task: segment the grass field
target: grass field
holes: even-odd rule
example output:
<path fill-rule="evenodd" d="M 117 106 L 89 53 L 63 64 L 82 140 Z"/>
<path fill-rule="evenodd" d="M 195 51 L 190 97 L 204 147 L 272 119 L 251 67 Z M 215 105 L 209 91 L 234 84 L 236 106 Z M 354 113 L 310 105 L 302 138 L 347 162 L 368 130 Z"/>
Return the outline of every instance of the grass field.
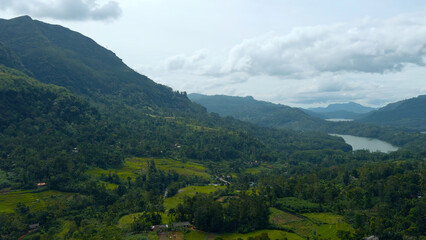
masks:
<path fill-rule="evenodd" d="M 281 210 L 274 208 L 270 208 L 271 213 L 270 218 L 270 222 L 273 223 L 274 223 L 279 226 L 284 226 L 282 225 L 288 224 L 292 222 L 298 222 L 303 220 L 303 219 L 297 216 Z"/>
<path fill-rule="evenodd" d="M 206 232 L 195 230 L 194 230 L 190 231 L 191 232 L 185 234 L 184 236 L 186 240 L 204 240 L 206 238 L 207 234 Z"/>
<path fill-rule="evenodd" d="M 341 230 L 353 232 L 353 228 L 349 224 L 344 221 L 342 216 L 331 213 L 306 213 L 299 216 L 277 209 L 271 208 L 270 222 L 280 227 L 281 227 L 293 230 L 297 235 L 304 238 L 311 237 L 315 236 L 319 238 L 332 239 L 338 239 L 336 234 L 338 230 Z"/>
<path fill-rule="evenodd" d="M 258 230 L 256 231 L 244 234 L 237 233 L 221 234 L 220 236 L 225 240 L 234 240 L 240 238 L 245 240 L 246 239 L 250 237 L 254 237 L 262 234 L 263 233 L 267 233 L 270 239 L 274 240 L 277 239 L 282 239 L 286 238 L 289 240 L 301 240 L 305 239 L 301 237 L 296 234 L 283 231 L 279 230 Z"/>
<path fill-rule="evenodd" d="M 171 159 L 163 159 L 143 158 L 133 158 L 141 162 L 146 166 L 148 162 L 149 161 L 154 160 L 155 164 L 157 168 L 167 172 L 167 171 L 172 170 L 176 171 L 177 173 L 181 175 L 192 176 L 197 176 L 205 178 L 210 178 L 210 175 L 206 173 L 206 168 L 202 165 L 197 163 L 191 162 L 184 162 Z"/>
<path fill-rule="evenodd" d="M 210 175 L 206 173 L 206 168 L 200 164 L 195 163 L 191 162 L 183 162 L 175 160 L 170 159 L 150 158 L 130 158 L 125 160 L 123 167 L 115 169 L 110 169 L 92 168 L 87 171 L 87 173 L 98 177 L 102 175 L 108 176 L 110 174 L 117 174 L 122 180 L 127 181 L 128 177 L 135 179 L 139 175 L 145 172 L 147 167 L 147 163 L 152 160 L 154 161 L 157 168 L 167 172 L 167 171 L 172 170 L 176 171 L 179 175 L 193 176 L 197 176 L 209 179 Z"/>
<path fill-rule="evenodd" d="M 20 202 L 37 209 L 46 207 L 46 206 L 50 199 L 54 199 L 61 196 L 72 195 L 70 194 L 51 190 L 39 192 L 34 192 L 30 190 L 21 190 L 17 191 L 12 191 L 5 193 L 0 194 L 0 212 L 4 212 L 11 213 L 15 211 L 17 203 Z"/>
<path fill-rule="evenodd" d="M 130 230 L 131 224 L 133 223 L 134 219 L 140 216 L 143 212 L 137 212 L 139 213 L 134 213 L 122 216 L 119 220 L 118 223 L 118 227 L 119 227 L 124 230 Z M 162 224 L 168 224 L 170 221 L 170 219 L 167 213 L 160 213 L 162 220 Z"/>
<path fill-rule="evenodd" d="M 173 208 L 176 208 L 178 204 L 183 202 L 184 197 L 187 196 L 191 197 L 195 195 L 197 193 L 211 193 L 221 189 L 225 189 L 227 187 L 225 186 L 219 186 L 210 185 L 206 186 L 191 186 L 184 188 L 180 189 L 178 193 L 174 196 L 169 198 L 164 199 L 164 206 L 166 210 Z"/>
<path fill-rule="evenodd" d="M 318 237 L 325 238 L 337 239 L 336 235 L 337 231 L 341 230 L 353 232 L 354 231 L 353 229 L 348 223 L 344 222 L 343 218 L 342 216 L 331 213 L 308 213 L 302 214 L 310 219 L 318 221 L 324 223 L 317 226 L 317 233 Z"/>

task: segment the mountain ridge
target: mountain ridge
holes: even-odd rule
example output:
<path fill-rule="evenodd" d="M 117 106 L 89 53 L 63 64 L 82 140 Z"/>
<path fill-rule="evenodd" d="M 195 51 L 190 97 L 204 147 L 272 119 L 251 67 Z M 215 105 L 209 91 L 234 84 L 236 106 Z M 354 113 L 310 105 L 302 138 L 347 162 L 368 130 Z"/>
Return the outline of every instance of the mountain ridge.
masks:
<path fill-rule="evenodd" d="M 378 124 L 384 126 L 389 126 L 400 127 L 416 131 L 426 131 L 426 95 L 419 95 L 419 96 L 412 98 L 391 103 L 375 111 L 369 113 L 357 119 L 358 122 L 367 123 L 371 123 Z"/>

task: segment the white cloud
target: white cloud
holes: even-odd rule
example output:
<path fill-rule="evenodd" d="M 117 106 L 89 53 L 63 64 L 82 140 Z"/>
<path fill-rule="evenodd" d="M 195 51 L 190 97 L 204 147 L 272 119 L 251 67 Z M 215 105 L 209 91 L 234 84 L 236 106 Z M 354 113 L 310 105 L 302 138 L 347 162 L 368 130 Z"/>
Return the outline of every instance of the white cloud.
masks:
<path fill-rule="evenodd" d="M 178 55 L 167 59 L 162 75 L 162 82 L 180 90 L 210 94 L 229 94 L 243 96 L 251 95 L 258 99 L 302 107 L 324 105 L 332 103 L 353 101 L 372 106 L 376 106 L 425 93 L 426 84 L 424 80 L 426 51 L 426 14 L 409 14 L 386 20 L 361 19 L 358 22 L 295 28 L 286 34 L 266 34 L 262 36 L 242 41 L 221 55 L 204 50 L 187 55 Z"/>
<path fill-rule="evenodd" d="M 244 72 L 254 75 L 264 74 L 272 76 L 291 77 L 307 77 L 327 72 L 337 73 L 342 72 L 381 73 L 401 71 L 407 63 L 424 66 L 424 58 L 426 54 L 426 17 L 417 15 L 397 18 L 382 22 L 365 21 L 356 25 L 342 24 L 327 26 L 306 27 L 293 29 L 290 33 L 280 36 L 269 36 L 246 40 L 231 49 L 226 63 L 221 70 L 225 73 Z"/>
<path fill-rule="evenodd" d="M 193 55 L 178 55 L 167 60 L 167 70 L 180 70 L 203 75 L 221 76 L 236 73 L 245 73 L 251 76 L 262 75 L 275 76 L 283 78 L 303 78 L 315 76 L 326 73 L 341 73 L 345 72 L 374 73 L 380 74 L 400 71 L 408 64 L 413 64 L 419 66 L 425 66 L 426 46 L 426 16 L 422 14 L 400 16 L 386 21 L 377 21 L 366 19 L 352 24 L 344 23 L 322 26 L 299 27 L 284 35 L 268 34 L 261 37 L 249 39 L 243 41 L 229 50 L 228 56 L 223 56 L 221 61 L 214 59 L 209 59 L 209 55 L 205 52 L 198 52 Z"/>
<path fill-rule="evenodd" d="M 26 14 L 35 17 L 46 18 L 50 18 L 62 20 L 74 20 L 78 21 L 85 20 L 107 20 L 119 18 L 122 12 L 122 11 L 117 1 L 111 1 L 99 3 L 99 0 L 24 0 L 0 0 L 0 10 L 10 10 L 18 14 Z"/>

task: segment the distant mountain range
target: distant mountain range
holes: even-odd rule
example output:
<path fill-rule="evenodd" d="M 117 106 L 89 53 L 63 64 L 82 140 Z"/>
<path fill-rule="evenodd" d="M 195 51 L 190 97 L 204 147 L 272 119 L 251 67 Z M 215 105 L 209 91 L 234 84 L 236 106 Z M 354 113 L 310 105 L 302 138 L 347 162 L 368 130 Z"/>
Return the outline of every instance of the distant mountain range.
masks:
<path fill-rule="evenodd" d="M 397 127 L 411 131 L 426 131 L 426 95 L 425 95 L 391 104 L 377 110 L 355 103 L 339 104 L 333 104 L 325 108 L 315 108 L 308 110 L 304 110 L 279 104 L 255 100 L 253 97 L 234 97 L 221 95 L 209 96 L 198 94 L 189 94 L 188 96 L 191 100 L 200 104 L 207 108 L 208 112 L 215 112 L 222 116 L 231 116 L 244 121 L 248 121 L 254 123 L 264 126 L 279 128 L 285 128 L 299 130 L 319 130 L 329 132 L 345 132 L 349 133 L 360 132 L 360 130 L 354 131 L 364 127 L 358 124 L 365 123 L 388 127 Z M 324 118 L 347 118 L 354 119 L 354 123 L 334 123 L 324 120 Z"/>
<path fill-rule="evenodd" d="M 231 116 L 240 120 L 249 122 L 264 126 L 284 129 L 303 130 L 318 130 L 319 125 L 320 126 L 328 125 L 326 121 L 319 118 L 311 116 L 300 109 L 287 106 L 263 101 L 259 101 L 250 96 L 246 97 L 239 97 L 220 95 L 210 96 L 199 94 L 188 94 L 189 99 L 206 107 L 207 111 L 217 113 L 222 117 Z"/>
<path fill-rule="evenodd" d="M 313 116 L 316 116 L 325 119 L 354 119 L 359 117 L 369 112 L 376 110 L 375 108 L 367 107 L 354 102 L 350 102 L 348 103 L 343 103 L 331 104 L 326 107 L 310 108 L 306 109 L 305 112 Z"/>

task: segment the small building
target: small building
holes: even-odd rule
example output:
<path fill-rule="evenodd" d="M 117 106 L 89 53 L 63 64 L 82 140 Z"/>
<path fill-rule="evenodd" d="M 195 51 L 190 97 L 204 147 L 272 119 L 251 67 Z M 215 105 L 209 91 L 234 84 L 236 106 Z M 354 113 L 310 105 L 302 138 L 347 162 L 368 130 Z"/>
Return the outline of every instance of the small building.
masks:
<path fill-rule="evenodd" d="M 30 224 L 29 227 L 30 230 L 34 230 L 38 229 L 40 224 L 38 223 L 33 223 L 35 224 Z"/>
<path fill-rule="evenodd" d="M 152 231 L 163 230 L 168 228 L 168 225 L 155 225 L 151 227 L 151 229 Z"/>
<path fill-rule="evenodd" d="M 40 187 L 47 186 L 47 183 L 43 182 L 35 184 L 38 186 L 36 187 Z"/>
<path fill-rule="evenodd" d="M 365 238 L 363 239 L 365 240 L 378 240 L 380 239 L 376 236 L 373 235 Z"/>
<path fill-rule="evenodd" d="M 190 226 L 191 225 L 190 222 L 186 221 L 184 222 L 177 222 L 172 224 L 172 227 L 176 228 L 179 227 L 183 227 L 185 228 Z"/>

